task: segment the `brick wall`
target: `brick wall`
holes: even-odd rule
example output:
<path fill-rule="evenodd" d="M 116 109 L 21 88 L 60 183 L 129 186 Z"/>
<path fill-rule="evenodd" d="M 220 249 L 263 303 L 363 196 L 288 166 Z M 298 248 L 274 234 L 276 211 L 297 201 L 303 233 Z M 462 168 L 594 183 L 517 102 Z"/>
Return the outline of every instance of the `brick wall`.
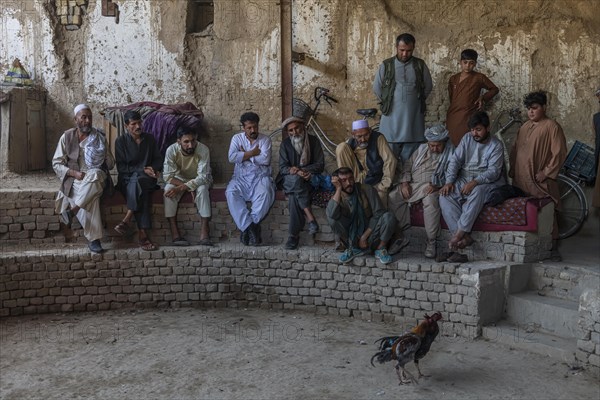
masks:
<path fill-rule="evenodd" d="M 35 248 L 41 245 L 61 244 L 67 242 L 87 243 L 82 236 L 82 231 L 76 219 L 70 229 L 59 223 L 59 216 L 54 213 L 54 204 L 55 192 L 4 190 L 0 202 L 0 247 L 7 250 L 13 247 L 28 248 Z M 465 250 L 470 260 L 495 260 L 515 262 L 529 262 L 549 258 L 551 244 L 550 227 L 540 225 L 540 233 L 524 232 L 472 232 L 475 244 Z M 272 208 L 263 223 L 263 238 L 266 244 L 282 246 L 287 238 L 289 214 L 287 200 L 276 200 Z M 225 201 L 212 201 L 213 214 L 210 224 L 211 239 L 216 242 L 237 242 L 240 234 L 231 218 Z M 122 238 L 113 229 L 116 224 L 122 220 L 126 210 L 124 205 L 111 205 L 103 208 L 103 221 L 105 225 L 105 236 L 103 242 L 112 242 L 115 248 L 128 248 L 137 246 L 137 236 Z M 190 242 L 199 242 L 199 217 L 193 203 L 181 203 L 178 214 L 179 227 Z M 164 215 L 164 208 L 162 204 L 153 204 L 153 227 L 150 233 L 151 239 L 159 245 L 169 244 L 172 240 L 168 223 Z M 334 243 L 334 236 L 326 220 L 325 209 L 314 207 L 314 212 L 322 231 L 313 238 L 303 232 L 300 239 L 301 245 L 325 245 Z M 406 235 L 412 240 L 407 252 L 411 254 L 422 254 L 425 248 L 425 230 L 420 227 L 412 227 Z M 448 232 L 444 230 L 438 243 L 438 251 L 444 251 L 450 236 Z"/>
<path fill-rule="evenodd" d="M 271 247 L 250 248 L 235 244 L 226 244 L 213 248 L 186 248 L 143 252 L 136 250 L 123 250 L 96 255 L 77 249 L 59 254 L 49 251 L 31 252 L 27 254 L 5 253 L 0 257 L 0 316 L 60 312 L 108 310 L 129 307 L 255 307 L 269 309 L 290 309 L 353 317 L 366 320 L 391 320 L 407 318 L 421 318 L 424 313 L 443 312 L 445 332 L 473 338 L 481 333 L 482 293 L 486 292 L 503 299 L 503 292 L 490 293 L 498 284 L 489 278 L 497 275 L 501 287 L 504 264 L 483 262 L 464 265 L 437 263 L 417 258 L 398 261 L 383 267 L 372 257 L 359 257 L 350 265 L 339 265 L 336 252 L 311 247 L 301 251 L 288 251 Z"/>
<path fill-rule="evenodd" d="M 594 290 L 590 289 L 583 292 L 580 299 L 579 306 L 579 325 L 582 332 L 582 337 L 578 338 L 575 356 L 577 360 L 585 364 L 589 364 L 594 366 L 600 368 L 600 290 Z"/>

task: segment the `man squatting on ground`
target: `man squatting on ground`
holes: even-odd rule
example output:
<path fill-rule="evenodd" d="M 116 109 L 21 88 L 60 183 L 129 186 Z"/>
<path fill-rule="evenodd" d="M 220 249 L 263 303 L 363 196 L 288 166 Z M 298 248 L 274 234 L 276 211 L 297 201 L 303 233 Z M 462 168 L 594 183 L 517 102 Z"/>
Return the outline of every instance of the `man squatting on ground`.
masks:
<path fill-rule="evenodd" d="M 148 251 L 157 250 L 158 247 L 151 242 L 146 231 L 151 228 L 151 200 L 152 192 L 158 188 L 157 180 L 163 167 L 163 158 L 153 136 L 142 131 L 142 120 L 140 112 L 129 110 L 123 115 L 127 133 L 118 137 L 115 142 L 115 152 L 118 175 L 117 187 L 127 201 L 127 211 L 123 220 L 114 228 L 117 232 L 123 235 L 129 231 L 131 220 L 134 216 L 138 227 L 140 249 Z"/>
<path fill-rule="evenodd" d="M 366 120 L 357 120 L 352 123 L 352 137 L 345 142 L 340 143 L 336 149 L 336 156 L 338 168 L 347 167 L 353 171 L 355 182 L 367 184 L 373 186 L 378 193 L 383 206 L 387 208 L 388 193 L 393 181 L 397 165 L 397 160 L 392 151 L 385 137 L 381 133 L 371 130 Z"/>
<path fill-rule="evenodd" d="M 209 193 L 210 186 L 213 182 L 210 165 L 210 156 L 208 147 L 197 141 L 198 132 L 183 128 L 178 128 L 177 133 L 177 142 L 168 147 L 166 151 L 163 172 L 166 184 L 164 188 L 164 204 L 165 216 L 169 222 L 174 246 L 186 246 L 190 243 L 180 234 L 177 225 L 177 210 L 180 199 L 187 192 L 191 192 L 200 217 L 200 245 L 212 246 L 209 236 L 209 220 L 211 216 L 211 203 Z"/>
<path fill-rule="evenodd" d="M 450 158 L 454 151 L 454 147 L 449 140 L 449 131 L 442 125 L 437 125 L 426 129 L 425 136 L 427 143 L 421 145 L 403 165 L 398 185 L 389 194 L 389 208 L 394 214 L 399 223 L 397 227 L 398 237 L 390 246 L 389 251 L 390 255 L 394 255 L 410 243 L 402 232 L 410 227 L 410 205 L 422 200 L 424 223 L 427 239 L 426 248 L 424 254 L 426 258 L 436 258 L 436 240 L 440 233 L 441 229 L 440 217 L 441 213 L 439 202 L 439 189 L 445 182 L 446 171 Z"/>
<path fill-rule="evenodd" d="M 291 117 L 283 121 L 282 126 L 283 132 L 287 133 L 288 137 L 282 141 L 279 153 L 279 175 L 275 181 L 280 182 L 288 198 L 290 218 L 289 223 L 289 238 L 284 248 L 291 250 L 297 248 L 299 244 L 299 234 L 307 219 L 308 223 L 308 233 L 313 236 L 320 230 L 311 209 L 311 197 L 312 187 L 310 182 L 313 174 L 321 174 L 324 168 L 324 155 L 319 140 L 315 137 L 306 133 L 304 121 L 296 117 Z"/>
<path fill-rule="evenodd" d="M 64 132 L 59 141 L 52 162 L 53 168 L 57 176 L 61 181 L 61 186 L 57 194 L 55 210 L 61 217 L 61 222 L 70 227 L 74 215 L 82 226 L 84 235 L 88 241 L 89 250 L 96 253 L 104 252 L 100 240 L 104 234 L 99 202 L 107 180 L 112 184 L 108 175 L 108 171 L 113 168 L 115 162 L 106 142 L 104 134 L 92 126 L 92 113 L 90 107 L 85 104 L 80 104 L 74 108 L 74 119 L 76 126 Z"/>
<path fill-rule="evenodd" d="M 271 176 L 271 158 L 272 146 L 271 139 L 266 135 L 259 133 L 259 116 L 251 111 L 242 115 L 240 119 L 243 131 L 233 136 L 229 147 L 228 158 L 229 162 L 235 164 L 233 176 L 226 189 L 226 197 L 230 213 L 240 232 L 240 239 L 243 244 L 256 246 L 262 243 L 260 222 L 267 214 L 274 201 L 275 191 L 273 180 Z M 251 202 L 251 210 L 248 210 L 246 202 Z"/>
<path fill-rule="evenodd" d="M 387 244 L 393 234 L 397 222 L 393 214 L 382 206 L 379 196 L 374 188 L 367 184 L 355 183 L 353 171 L 347 167 L 342 167 L 332 173 L 332 183 L 336 189 L 335 193 L 329 202 L 326 209 L 326 215 L 333 232 L 345 243 L 346 249 L 338 260 L 343 263 L 347 263 L 357 256 L 374 251 L 375 258 L 383 264 L 391 263 L 392 259 L 386 249 Z"/>
<path fill-rule="evenodd" d="M 466 247 L 473 243 L 470 233 L 474 223 L 485 203 L 489 201 L 490 193 L 493 189 L 505 184 L 504 170 L 503 144 L 496 138 L 491 135 L 489 129 L 490 124 L 489 117 L 486 112 L 477 112 L 470 117 L 468 125 L 471 130 L 469 134 L 464 135 L 450 159 L 446 176 L 446 183 L 440 190 L 440 196 L 439 201 L 443 216 L 450 231 L 453 235 L 449 242 L 449 249 L 453 252 Z"/>

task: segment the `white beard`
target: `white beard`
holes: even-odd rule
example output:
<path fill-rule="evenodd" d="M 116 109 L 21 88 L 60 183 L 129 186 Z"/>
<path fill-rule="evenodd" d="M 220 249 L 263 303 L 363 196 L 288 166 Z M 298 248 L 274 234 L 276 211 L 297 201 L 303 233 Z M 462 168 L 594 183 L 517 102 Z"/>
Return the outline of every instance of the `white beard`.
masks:
<path fill-rule="evenodd" d="M 300 137 L 291 137 L 291 142 L 295 150 L 298 154 L 301 154 L 302 152 L 303 147 L 304 143 L 304 137 L 302 136 Z"/>

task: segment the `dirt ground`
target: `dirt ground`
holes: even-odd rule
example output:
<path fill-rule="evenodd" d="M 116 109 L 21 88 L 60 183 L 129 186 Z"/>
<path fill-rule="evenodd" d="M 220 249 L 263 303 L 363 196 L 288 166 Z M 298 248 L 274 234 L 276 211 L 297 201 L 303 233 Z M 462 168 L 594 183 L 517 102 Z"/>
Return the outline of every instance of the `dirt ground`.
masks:
<path fill-rule="evenodd" d="M 590 370 L 578 370 L 552 359 L 515 350 L 494 342 L 443 336 L 438 337 L 431 351 L 421 363 L 422 371 L 432 377 L 420 379 L 421 383 L 399 386 L 392 363 L 371 367 L 369 360 L 376 349 L 373 343 L 379 336 L 398 333 L 398 324 L 361 321 L 345 318 L 280 311 L 213 309 L 177 309 L 173 310 L 135 310 L 78 314 L 58 314 L 9 318 L 0 321 L 0 399 L 43 398 L 127 398 L 270 399 L 274 398 L 391 399 L 598 399 L 600 394 L 599 382 Z M 416 371 L 411 363 L 408 371 Z"/>

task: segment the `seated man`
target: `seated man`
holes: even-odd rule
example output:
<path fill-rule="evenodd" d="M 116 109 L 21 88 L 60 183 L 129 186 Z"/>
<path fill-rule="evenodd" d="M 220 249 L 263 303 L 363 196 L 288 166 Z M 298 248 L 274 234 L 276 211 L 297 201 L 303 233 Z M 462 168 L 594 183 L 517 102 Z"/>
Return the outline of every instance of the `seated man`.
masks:
<path fill-rule="evenodd" d="M 211 204 L 209 194 L 209 188 L 212 183 L 209 148 L 197 141 L 197 132 L 188 129 L 181 128 L 177 129 L 177 142 L 168 147 L 166 151 L 164 165 L 164 180 L 166 184 L 164 190 L 164 205 L 165 215 L 170 225 L 174 246 L 186 246 L 190 243 L 179 233 L 176 216 L 179 201 L 186 191 L 192 192 L 200 218 L 200 245 L 212 246 L 209 236 L 209 229 L 208 222 L 211 216 Z"/>
<path fill-rule="evenodd" d="M 163 165 L 163 160 L 153 135 L 142 132 L 142 121 L 141 116 L 137 111 L 129 110 L 123 115 L 127 133 L 118 137 L 115 142 L 115 152 L 118 175 L 117 187 L 126 199 L 127 205 L 127 212 L 122 222 L 115 227 L 116 231 L 124 236 L 129 230 L 132 217 L 135 216 L 139 235 L 139 244 L 141 249 L 148 251 L 156 250 L 157 246 L 150 241 L 146 231 L 151 228 L 151 192 L 157 188 L 157 180 Z"/>
<path fill-rule="evenodd" d="M 400 184 L 389 193 L 389 208 L 395 215 L 399 223 L 398 227 L 400 231 L 399 238 L 394 241 L 388 250 L 391 255 L 395 254 L 408 244 L 408 239 L 404 237 L 402 232 L 410 227 L 410 205 L 422 201 L 424 222 L 427 239 L 426 248 L 424 254 L 426 258 L 436 258 L 436 240 L 441 230 L 441 213 L 438 199 L 439 195 L 438 191 L 445 181 L 445 174 L 450 156 L 454 150 L 454 146 L 448 140 L 448 131 L 442 124 L 425 129 L 425 136 L 427 143 L 421 145 L 402 166 L 402 174 L 399 180 Z"/>
<path fill-rule="evenodd" d="M 352 123 L 352 138 L 338 145 L 336 149 L 336 156 L 338 167 L 348 167 L 354 172 L 354 180 L 359 183 L 365 183 L 374 187 L 377 191 L 384 207 L 387 207 L 388 193 L 391 186 L 396 169 L 397 160 L 389 146 L 387 140 L 381 133 L 370 130 L 367 120 L 357 120 Z"/>
<path fill-rule="evenodd" d="M 271 154 L 272 148 L 271 139 L 266 135 L 259 133 L 259 116 L 251 111 L 241 115 L 240 121 L 244 131 L 233 136 L 230 145 L 228 155 L 229 162 L 235 164 L 233 176 L 226 189 L 227 204 L 231 215 L 238 228 L 241 232 L 240 239 L 243 244 L 256 246 L 262 243 L 260 222 L 267 214 L 274 201 L 275 195 L 273 180 L 271 176 Z M 251 210 L 246 206 L 247 201 L 251 202 Z"/>
<path fill-rule="evenodd" d="M 387 253 L 386 246 L 393 233 L 397 222 L 393 214 L 382 206 L 378 193 L 373 187 L 367 184 L 355 183 L 353 171 L 347 167 L 342 167 L 332 173 L 332 184 L 337 188 L 326 209 L 328 221 L 334 233 L 339 236 L 346 246 L 346 250 L 338 259 L 343 263 L 348 263 L 355 257 L 374 250 L 375 258 L 383 264 L 389 264 L 393 258 Z"/>
<path fill-rule="evenodd" d="M 477 112 L 470 117 L 468 125 L 471 130 L 469 134 L 464 135 L 454 153 L 450 158 L 445 180 L 446 184 L 441 188 L 439 201 L 444 219 L 453 235 L 449 243 L 449 247 L 452 252 L 466 247 L 473 243 L 470 233 L 473 225 L 493 189 L 505 184 L 503 169 L 504 164 L 503 145 L 499 140 L 491 135 L 489 129 L 490 124 L 489 117 L 486 112 Z M 466 261 L 464 256 L 450 261 Z M 452 257 L 453 253 L 447 256 Z"/>
<path fill-rule="evenodd" d="M 283 189 L 288 197 L 290 218 L 289 229 L 289 238 L 284 248 L 291 250 L 297 248 L 299 243 L 299 233 L 307 219 L 309 234 L 313 235 L 317 233 L 319 228 L 311 209 L 311 194 L 312 188 L 310 181 L 313 174 L 320 174 L 324 168 L 324 154 L 319 141 L 316 137 L 306 134 L 304 122 L 301 118 L 291 117 L 282 122 L 282 130 L 288 134 L 287 138 L 282 141 L 279 154 L 279 164 L 280 172 L 277 180 L 281 182 Z"/>
<path fill-rule="evenodd" d="M 74 118 L 76 126 L 64 132 L 60 139 L 52 161 L 53 168 L 61 182 L 61 186 L 57 195 L 56 204 L 56 212 L 61 213 L 61 221 L 70 227 L 73 216 L 76 216 L 83 228 L 84 235 L 89 242 L 88 246 L 91 251 L 97 253 L 104 252 L 100 240 L 103 235 L 103 230 L 99 202 L 108 178 L 108 183 L 112 184 L 107 172 L 114 167 L 114 159 L 108 147 L 104 134 L 100 131 L 92 127 L 92 113 L 90 107 L 84 104 L 80 104 L 74 108 Z"/>

